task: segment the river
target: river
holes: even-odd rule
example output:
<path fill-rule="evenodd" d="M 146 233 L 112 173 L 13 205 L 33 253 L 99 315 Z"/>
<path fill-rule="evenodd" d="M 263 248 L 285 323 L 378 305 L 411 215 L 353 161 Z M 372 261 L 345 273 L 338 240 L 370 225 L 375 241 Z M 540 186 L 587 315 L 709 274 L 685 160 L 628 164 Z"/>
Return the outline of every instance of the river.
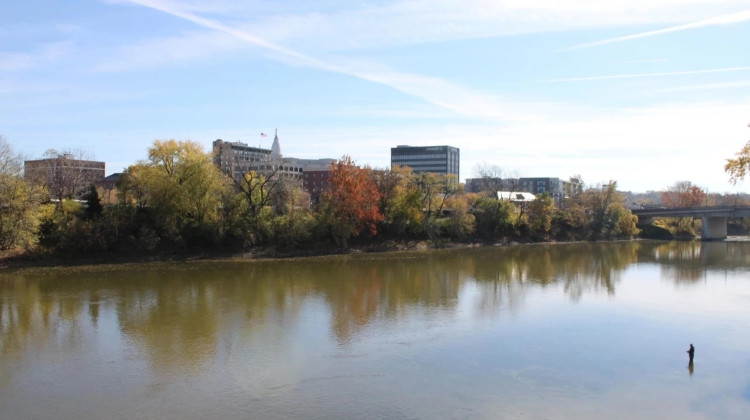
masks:
<path fill-rule="evenodd" d="M 268 261 L 218 261 L 7 270 L 0 272 L 0 419 L 395 419 L 748 419 L 750 404 L 750 242 L 641 242 L 532 245 Z M 689 366 L 686 349 L 695 344 L 695 363 Z"/>

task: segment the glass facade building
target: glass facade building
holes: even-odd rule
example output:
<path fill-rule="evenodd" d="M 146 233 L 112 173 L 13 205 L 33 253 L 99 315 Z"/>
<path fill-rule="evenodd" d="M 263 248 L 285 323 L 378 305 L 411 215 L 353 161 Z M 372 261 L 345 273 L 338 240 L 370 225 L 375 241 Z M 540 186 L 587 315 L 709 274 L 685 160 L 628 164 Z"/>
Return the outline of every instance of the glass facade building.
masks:
<path fill-rule="evenodd" d="M 459 168 L 460 152 L 458 148 L 447 146 L 421 146 L 421 147 L 401 145 L 391 149 L 391 168 L 395 165 L 410 167 L 414 173 L 424 173 L 429 172 L 444 175 L 451 174 L 459 176 Z"/>

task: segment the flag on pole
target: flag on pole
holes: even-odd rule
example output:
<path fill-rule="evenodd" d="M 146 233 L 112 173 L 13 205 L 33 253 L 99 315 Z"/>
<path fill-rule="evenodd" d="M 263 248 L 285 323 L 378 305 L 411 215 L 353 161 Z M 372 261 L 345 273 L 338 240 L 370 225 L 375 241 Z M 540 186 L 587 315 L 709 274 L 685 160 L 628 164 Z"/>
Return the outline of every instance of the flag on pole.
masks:
<path fill-rule="evenodd" d="M 263 137 L 267 137 L 267 134 L 263 133 L 260 133 L 260 136 Z"/>

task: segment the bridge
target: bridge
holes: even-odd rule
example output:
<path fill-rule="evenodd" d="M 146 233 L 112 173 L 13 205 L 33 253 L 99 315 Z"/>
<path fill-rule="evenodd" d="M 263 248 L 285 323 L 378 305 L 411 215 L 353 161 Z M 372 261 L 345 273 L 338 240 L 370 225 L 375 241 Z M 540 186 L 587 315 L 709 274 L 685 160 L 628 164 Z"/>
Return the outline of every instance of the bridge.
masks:
<path fill-rule="evenodd" d="M 721 240 L 727 238 L 727 220 L 733 218 L 741 218 L 750 217 L 750 206 L 706 206 L 702 207 L 686 207 L 676 208 L 654 207 L 631 210 L 634 215 L 638 216 L 639 220 L 639 224 L 644 224 L 649 223 L 651 219 L 659 217 L 669 217 L 676 218 L 689 217 L 696 218 L 700 217 L 702 221 L 701 236 L 702 240 Z"/>

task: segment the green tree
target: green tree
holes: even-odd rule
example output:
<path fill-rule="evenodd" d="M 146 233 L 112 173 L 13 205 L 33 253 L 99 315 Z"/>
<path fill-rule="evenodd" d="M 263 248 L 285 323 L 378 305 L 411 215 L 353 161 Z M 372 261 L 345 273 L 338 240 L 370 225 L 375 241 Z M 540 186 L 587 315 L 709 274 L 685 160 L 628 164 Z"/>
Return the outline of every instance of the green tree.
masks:
<path fill-rule="evenodd" d="M 476 229 L 477 234 L 482 238 L 490 240 L 508 237 L 516 236 L 516 224 L 518 213 L 516 208 L 510 201 L 487 197 L 480 197 L 474 204 L 474 210 Z"/>
<path fill-rule="evenodd" d="M 97 218 L 101 215 L 103 211 L 103 207 L 97 190 L 95 186 L 91 184 L 88 189 L 86 193 L 82 197 L 86 202 L 85 215 L 87 219 L 93 219 Z"/>

